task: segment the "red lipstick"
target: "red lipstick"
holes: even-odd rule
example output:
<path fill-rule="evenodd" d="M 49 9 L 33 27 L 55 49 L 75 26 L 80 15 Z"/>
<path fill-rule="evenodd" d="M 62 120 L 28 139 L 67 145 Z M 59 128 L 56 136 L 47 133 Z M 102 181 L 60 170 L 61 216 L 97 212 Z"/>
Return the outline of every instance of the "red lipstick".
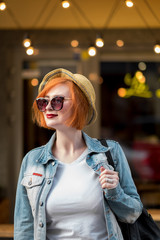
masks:
<path fill-rule="evenodd" d="M 46 114 L 46 117 L 49 119 L 59 116 L 56 114 Z"/>

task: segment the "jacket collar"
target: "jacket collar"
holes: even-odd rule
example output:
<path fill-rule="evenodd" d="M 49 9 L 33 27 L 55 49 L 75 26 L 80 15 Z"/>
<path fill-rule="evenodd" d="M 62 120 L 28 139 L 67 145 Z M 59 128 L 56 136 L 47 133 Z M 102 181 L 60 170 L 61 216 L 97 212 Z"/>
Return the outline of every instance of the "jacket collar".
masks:
<path fill-rule="evenodd" d="M 88 148 L 88 152 L 91 153 L 95 153 L 93 152 L 98 153 L 99 153 L 108 151 L 109 147 L 106 147 L 102 145 L 98 139 L 94 138 L 92 138 L 86 134 L 87 133 L 82 132 L 83 136 L 84 139 Z"/>
<path fill-rule="evenodd" d="M 88 154 L 99 153 L 105 152 L 109 150 L 109 147 L 106 147 L 102 145 L 98 139 L 89 137 L 87 134 L 82 131 L 82 134 L 88 148 Z M 46 145 L 44 145 L 43 149 L 39 158 L 37 161 L 38 162 L 44 164 L 45 164 L 50 160 L 55 160 L 53 155 L 52 152 L 52 147 L 54 143 L 56 137 L 56 133 L 54 133 L 49 141 Z"/>

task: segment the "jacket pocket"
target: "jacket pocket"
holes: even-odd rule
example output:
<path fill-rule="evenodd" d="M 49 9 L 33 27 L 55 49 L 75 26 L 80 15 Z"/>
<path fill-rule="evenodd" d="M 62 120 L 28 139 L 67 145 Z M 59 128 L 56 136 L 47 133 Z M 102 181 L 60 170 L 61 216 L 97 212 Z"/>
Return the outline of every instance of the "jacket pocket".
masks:
<path fill-rule="evenodd" d="M 27 188 L 31 188 L 41 185 L 44 179 L 44 177 L 31 175 L 27 175 L 26 177 L 25 175 L 21 182 L 21 184 Z"/>
<path fill-rule="evenodd" d="M 22 179 L 21 183 L 26 189 L 29 201 L 32 209 L 32 213 L 34 213 L 37 201 L 38 196 L 40 191 L 41 190 L 44 179 L 44 177 L 31 175 L 27 175 Z"/>

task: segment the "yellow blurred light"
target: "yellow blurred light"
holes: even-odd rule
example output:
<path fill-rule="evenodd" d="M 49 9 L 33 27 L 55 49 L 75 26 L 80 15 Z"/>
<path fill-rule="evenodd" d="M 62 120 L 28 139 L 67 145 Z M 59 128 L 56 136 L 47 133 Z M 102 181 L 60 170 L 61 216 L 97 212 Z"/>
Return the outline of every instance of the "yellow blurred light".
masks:
<path fill-rule="evenodd" d="M 29 38 L 25 38 L 23 41 L 24 48 L 25 46 L 27 48 L 31 46 L 31 40 Z"/>
<path fill-rule="evenodd" d="M 122 40 L 118 40 L 117 39 L 116 44 L 118 47 L 123 47 L 124 45 L 124 41 Z"/>
<path fill-rule="evenodd" d="M 78 47 L 79 43 L 77 40 L 72 40 L 71 42 L 71 46 L 74 47 Z"/>
<path fill-rule="evenodd" d="M 139 82 L 143 84 L 147 81 L 146 80 L 145 76 L 143 76 L 137 80 L 139 81 Z"/>
<path fill-rule="evenodd" d="M 139 82 L 141 83 L 145 83 L 146 81 L 146 79 L 144 75 L 143 77 L 138 79 Z"/>
<path fill-rule="evenodd" d="M 34 49 L 31 45 L 29 48 L 28 47 L 26 51 L 27 55 L 33 55 L 34 53 Z"/>
<path fill-rule="evenodd" d="M 142 72 L 138 71 L 137 71 L 135 75 L 137 79 L 140 83 L 145 83 L 146 81 L 146 79 Z"/>
<path fill-rule="evenodd" d="M 160 89 L 157 89 L 155 93 L 158 98 L 160 98 Z"/>
<path fill-rule="evenodd" d="M 160 44 L 156 44 L 154 47 L 154 52 L 158 54 L 160 54 Z"/>
<path fill-rule="evenodd" d="M 37 78 L 33 78 L 31 81 L 31 85 L 33 86 L 37 86 L 39 84 L 39 80 Z"/>
<path fill-rule="evenodd" d="M 96 48 L 94 46 L 90 46 L 92 47 L 89 47 L 88 52 L 89 56 L 93 57 L 94 56 L 96 55 Z"/>
<path fill-rule="evenodd" d="M 124 88 L 119 88 L 118 91 L 118 96 L 121 97 L 125 97 L 127 92 L 128 91 Z"/>
<path fill-rule="evenodd" d="M 139 80 L 143 78 L 144 77 L 142 72 L 138 71 L 135 73 L 136 78 Z"/>
<path fill-rule="evenodd" d="M 6 5 L 5 2 L 1 1 L 0 2 L 0 11 L 4 11 L 6 9 Z"/>
<path fill-rule="evenodd" d="M 89 55 L 87 50 L 83 50 L 81 53 L 81 56 L 82 60 L 88 60 L 89 59 Z"/>
<path fill-rule="evenodd" d="M 62 0 L 62 7 L 64 8 L 68 8 L 70 5 L 69 1 L 65 0 Z"/>
<path fill-rule="evenodd" d="M 130 0 L 126 0 L 125 2 L 126 6 L 130 8 L 133 7 L 133 2 Z"/>
<path fill-rule="evenodd" d="M 132 82 L 132 78 L 130 73 L 126 73 L 125 77 L 124 78 L 124 82 L 125 84 L 130 86 Z"/>
<path fill-rule="evenodd" d="M 100 37 L 96 39 L 96 46 L 101 48 L 102 47 L 104 46 L 104 42 L 102 38 Z"/>

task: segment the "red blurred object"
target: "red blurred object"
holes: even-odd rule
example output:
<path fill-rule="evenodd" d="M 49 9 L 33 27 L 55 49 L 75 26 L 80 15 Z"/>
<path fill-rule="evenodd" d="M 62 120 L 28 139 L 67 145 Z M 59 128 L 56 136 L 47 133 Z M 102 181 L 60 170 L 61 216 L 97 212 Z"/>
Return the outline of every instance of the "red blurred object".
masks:
<path fill-rule="evenodd" d="M 136 153 L 135 155 L 132 163 L 134 168 L 140 179 L 145 180 L 149 180 L 160 181 L 160 144 L 147 143 L 143 142 L 138 142 L 138 141 L 133 143 L 133 149 Z"/>

